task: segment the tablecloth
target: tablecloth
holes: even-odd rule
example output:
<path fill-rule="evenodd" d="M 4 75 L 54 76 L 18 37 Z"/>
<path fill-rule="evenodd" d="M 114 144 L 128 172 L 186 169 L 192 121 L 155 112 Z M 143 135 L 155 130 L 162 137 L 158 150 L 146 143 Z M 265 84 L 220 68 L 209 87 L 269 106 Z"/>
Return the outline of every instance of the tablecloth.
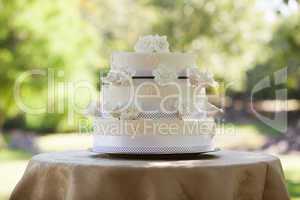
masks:
<path fill-rule="evenodd" d="M 87 151 L 71 151 L 67 152 L 47 153 L 34 156 L 29 163 L 24 174 L 11 195 L 10 200 L 136 200 L 249 200 L 288 200 L 289 196 L 286 188 L 280 160 L 273 156 L 261 153 L 230 151 L 222 151 L 200 155 L 140 156 L 118 156 L 100 155 Z"/>

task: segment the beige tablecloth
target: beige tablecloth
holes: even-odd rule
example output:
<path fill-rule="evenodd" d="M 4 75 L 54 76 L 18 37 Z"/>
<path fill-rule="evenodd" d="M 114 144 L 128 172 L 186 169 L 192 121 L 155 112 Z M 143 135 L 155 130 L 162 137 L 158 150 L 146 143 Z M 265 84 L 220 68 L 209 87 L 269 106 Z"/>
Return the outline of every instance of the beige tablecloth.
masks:
<path fill-rule="evenodd" d="M 11 195 L 11 200 L 117 200 L 213 200 L 285 200 L 289 199 L 285 184 L 280 161 L 275 157 L 266 154 L 230 151 L 221 151 L 200 156 L 181 156 L 159 157 L 155 156 L 145 157 L 114 157 L 102 156 L 86 151 L 51 153 L 38 155 L 32 158 L 22 178 Z"/>

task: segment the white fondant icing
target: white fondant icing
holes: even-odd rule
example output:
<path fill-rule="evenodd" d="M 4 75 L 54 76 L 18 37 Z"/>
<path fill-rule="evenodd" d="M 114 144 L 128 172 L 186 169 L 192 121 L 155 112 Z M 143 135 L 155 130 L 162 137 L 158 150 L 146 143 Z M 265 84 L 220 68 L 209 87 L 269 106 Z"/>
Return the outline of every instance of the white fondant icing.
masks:
<path fill-rule="evenodd" d="M 131 120 L 127 121 L 117 120 L 104 120 L 100 118 L 97 118 L 94 124 L 98 126 L 95 129 L 93 149 L 96 151 L 100 151 L 109 153 L 169 153 L 167 151 L 172 151 L 170 153 L 195 153 L 200 150 L 208 150 L 213 147 L 212 139 L 214 135 L 214 129 L 215 125 L 212 119 L 208 119 L 206 122 L 202 121 L 165 120 Z M 203 126 L 203 128 L 197 128 L 196 123 L 199 127 Z M 174 127 L 169 129 L 166 127 Z"/>
<path fill-rule="evenodd" d="M 109 104 L 110 106 L 129 105 L 133 103 L 138 108 L 140 112 L 176 112 L 177 108 L 177 101 L 183 102 L 189 105 L 190 111 L 194 109 L 197 102 L 201 100 L 203 95 L 201 90 L 199 91 L 192 87 L 188 86 L 186 79 L 177 79 L 173 82 L 162 86 L 158 84 L 152 79 L 134 79 L 131 86 L 105 85 L 103 85 L 101 93 L 103 105 Z M 104 106 L 104 111 L 108 110 Z"/>
<path fill-rule="evenodd" d="M 186 74 L 187 67 L 196 65 L 196 56 L 191 53 L 151 53 L 129 52 L 114 52 L 112 56 L 112 60 L 111 69 L 119 69 L 121 68 L 130 69 L 136 72 L 134 76 L 152 76 L 152 72 L 156 69 L 159 64 L 163 65 L 167 68 L 176 72 L 178 76 L 185 76 Z"/>
<path fill-rule="evenodd" d="M 142 135 L 143 136 L 187 136 L 210 135 L 211 137 L 214 135 L 215 129 L 216 124 L 212 118 L 208 118 L 200 120 L 198 119 L 191 120 L 169 119 L 155 119 L 149 120 L 145 119 L 129 120 L 120 120 L 112 118 L 111 119 L 107 118 L 96 117 L 94 127 L 95 134 L 99 135 L 110 136 L 125 136 L 134 138 L 134 137 Z"/>

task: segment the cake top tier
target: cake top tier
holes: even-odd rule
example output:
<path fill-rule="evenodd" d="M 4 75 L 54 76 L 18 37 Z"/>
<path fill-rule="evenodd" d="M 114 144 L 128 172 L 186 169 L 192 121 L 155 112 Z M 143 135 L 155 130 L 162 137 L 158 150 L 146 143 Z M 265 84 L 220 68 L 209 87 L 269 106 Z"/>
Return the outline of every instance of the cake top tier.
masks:
<path fill-rule="evenodd" d="M 124 69 L 136 72 L 135 73 L 135 76 L 152 76 L 155 69 L 159 67 L 164 67 L 176 72 L 178 76 L 182 76 L 186 75 L 186 69 L 196 65 L 196 56 L 191 53 L 177 53 L 179 52 L 171 53 L 169 50 L 169 44 L 167 40 L 166 36 L 160 36 L 156 35 L 154 36 L 150 35 L 139 38 L 135 46 L 135 52 L 114 52 L 112 56 L 111 67 L 113 69 Z"/>

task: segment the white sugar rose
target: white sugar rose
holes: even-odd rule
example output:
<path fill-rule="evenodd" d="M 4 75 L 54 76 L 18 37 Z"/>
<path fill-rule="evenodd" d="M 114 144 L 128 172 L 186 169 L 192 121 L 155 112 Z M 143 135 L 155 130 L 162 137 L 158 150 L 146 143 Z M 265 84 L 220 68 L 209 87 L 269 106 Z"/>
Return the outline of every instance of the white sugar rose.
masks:
<path fill-rule="evenodd" d="M 189 108 L 188 104 L 181 102 L 182 103 L 177 102 L 177 117 L 180 119 L 184 119 L 182 118 L 188 116 L 190 111 L 191 111 L 190 106 Z"/>
<path fill-rule="evenodd" d="M 139 112 L 137 108 L 134 106 L 132 105 L 122 111 L 120 117 L 120 119 L 124 119 L 131 120 L 137 119 Z"/>
<path fill-rule="evenodd" d="M 119 69 L 110 71 L 106 77 L 102 78 L 102 81 L 105 83 L 116 85 L 128 86 L 132 80 L 132 76 L 136 73 L 133 71 L 131 71 L 127 69 L 123 68 Z"/>
<path fill-rule="evenodd" d="M 129 105 L 119 103 L 113 106 L 111 106 L 113 105 L 108 103 L 108 104 L 104 105 L 106 106 L 106 109 L 109 115 L 114 118 L 121 119 L 126 120 L 124 119 L 131 120 L 137 119 L 139 112 L 139 110 L 133 105 Z"/>
<path fill-rule="evenodd" d="M 163 85 L 168 83 L 173 82 L 177 79 L 177 75 L 176 71 L 169 68 L 165 66 L 160 64 L 152 73 L 155 78 L 155 80 L 159 85 Z"/>
<path fill-rule="evenodd" d="M 135 51 L 138 52 L 148 53 L 161 52 L 169 52 L 169 43 L 167 42 L 167 38 L 166 36 L 152 35 L 147 35 L 149 36 L 140 37 L 135 46 Z"/>
<path fill-rule="evenodd" d="M 208 86 L 214 87 L 218 85 L 218 83 L 214 80 L 213 75 L 213 74 L 208 71 L 198 71 L 200 70 L 196 67 L 192 67 L 188 69 L 189 81 L 192 86 L 197 87 L 210 87 Z"/>

